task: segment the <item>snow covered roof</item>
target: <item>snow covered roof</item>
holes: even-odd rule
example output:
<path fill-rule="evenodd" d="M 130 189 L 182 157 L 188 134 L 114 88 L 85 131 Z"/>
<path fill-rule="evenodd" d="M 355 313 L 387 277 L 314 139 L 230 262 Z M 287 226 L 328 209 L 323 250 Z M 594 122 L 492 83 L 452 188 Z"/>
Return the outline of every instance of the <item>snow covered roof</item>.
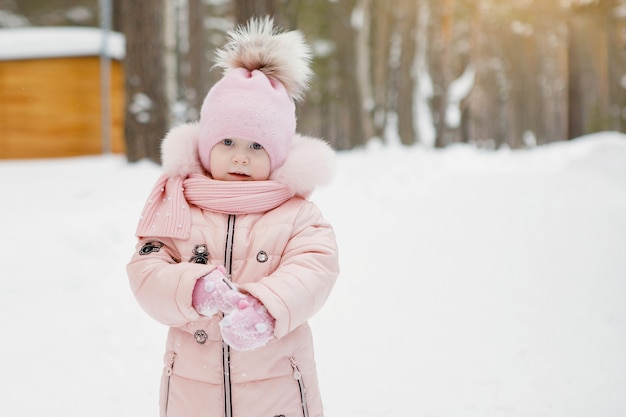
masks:
<path fill-rule="evenodd" d="M 103 30 L 99 28 L 77 27 L 22 27 L 18 28 L 0 29 L 0 60 L 8 60 L 80 56 L 99 56 L 103 48 Z M 125 55 L 125 38 L 121 33 L 109 31 L 106 52 L 110 58 L 122 60 Z"/>

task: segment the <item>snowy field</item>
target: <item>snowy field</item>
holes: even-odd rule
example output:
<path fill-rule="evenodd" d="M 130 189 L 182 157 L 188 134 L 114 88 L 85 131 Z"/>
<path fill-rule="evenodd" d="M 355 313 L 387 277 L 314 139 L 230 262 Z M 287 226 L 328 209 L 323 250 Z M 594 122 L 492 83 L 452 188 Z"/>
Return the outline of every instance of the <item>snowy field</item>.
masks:
<path fill-rule="evenodd" d="M 441 150 L 376 146 L 339 154 L 336 181 L 312 196 L 338 231 L 342 273 L 328 304 L 312 321 L 326 417 L 622 417 L 626 415 L 626 135 L 605 133 L 526 151 L 483 151 L 460 145 Z M 132 298 L 124 268 L 134 249 L 134 228 L 145 199 L 160 170 L 149 162 L 128 165 L 119 155 L 36 161 L 0 161 L 1 214 L 0 219 L 0 324 L 2 331 L 0 354 L 4 362 L 1 381 L 2 415 L 36 417 L 156 417 L 165 328 L 149 319 Z"/>

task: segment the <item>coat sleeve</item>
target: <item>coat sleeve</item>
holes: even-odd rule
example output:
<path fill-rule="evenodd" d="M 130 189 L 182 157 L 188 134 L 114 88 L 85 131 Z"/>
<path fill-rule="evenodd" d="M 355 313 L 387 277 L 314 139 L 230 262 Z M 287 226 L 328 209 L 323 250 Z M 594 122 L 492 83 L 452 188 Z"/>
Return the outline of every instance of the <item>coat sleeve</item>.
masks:
<path fill-rule="evenodd" d="M 213 270 L 216 266 L 192 263 L 181 262 L 172 241 L 167 239 L 163 240 L 146 238 L 139 240 L 133 257 L 127 266 L 127 271 L 131 288 L 139 304 L 148 315 L 165 325 L 178 327 L 201 318 L 192 306 L 192 293 L 197 279 Z"/>
<path fill-rule="evenodd" d="M 256 282 L 242 285 L 244 289 L 259 299 L 275 319 L 275 337 L 280 338 L 303 324 L 322 308 L 330 293 L 339 274 L 338 251 L 335 235 L 331 226 L 322 216 L 319 210 L 314 204 L 310 202 L 302 206 L 294 222 L 293 231 L 284 251 L 278 268 L 270 275 Z"/>

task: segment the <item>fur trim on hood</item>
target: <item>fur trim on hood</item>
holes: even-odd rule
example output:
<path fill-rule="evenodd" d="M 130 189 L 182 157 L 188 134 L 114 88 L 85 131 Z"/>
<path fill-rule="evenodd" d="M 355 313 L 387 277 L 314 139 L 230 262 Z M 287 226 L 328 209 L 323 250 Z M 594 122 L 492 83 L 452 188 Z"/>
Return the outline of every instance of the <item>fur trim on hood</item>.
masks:
<path fill-rule="evenodd" d="M 325 185 L 331 182 L 334 175 L 335 163 L 335 153 L 328 143 L 321 139 L 295 134 L 291 142 L 286 162 L 271 174 L 270 179 L 278 181 L 285 184 L 299 196 L 306 198 L 313 192 L 316 186 Z M 206 175 L 207 173 L 202 166 L 198 153 L 199 125 L 195 123 L 187 123 L 171 129 L 164 139 L 161 145 L 161 150 L 163 174 L 169 177 L 186 177 L 192 173 Z"/>

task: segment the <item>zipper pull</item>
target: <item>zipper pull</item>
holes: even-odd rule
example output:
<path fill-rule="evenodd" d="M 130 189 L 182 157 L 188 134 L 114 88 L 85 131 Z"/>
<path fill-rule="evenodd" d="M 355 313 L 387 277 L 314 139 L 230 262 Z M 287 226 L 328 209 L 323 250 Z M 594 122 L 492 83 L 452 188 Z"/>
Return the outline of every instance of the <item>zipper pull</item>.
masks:
<path fill-rule="evenodd" d="M 167 366 L 166 370 L 166 374 L 169 376 L 171 376 L 173 371 L 174 362 L 175 362 L 176 353 L 172 353 L 170 356 Z"/>
<path fill-rule="evenodd" d="M 303 378 L 302 377 L 295 360 L 292 356 L 290 359 L 292 368 L 293 368 L 293 378 L 299 381 Z"/>

